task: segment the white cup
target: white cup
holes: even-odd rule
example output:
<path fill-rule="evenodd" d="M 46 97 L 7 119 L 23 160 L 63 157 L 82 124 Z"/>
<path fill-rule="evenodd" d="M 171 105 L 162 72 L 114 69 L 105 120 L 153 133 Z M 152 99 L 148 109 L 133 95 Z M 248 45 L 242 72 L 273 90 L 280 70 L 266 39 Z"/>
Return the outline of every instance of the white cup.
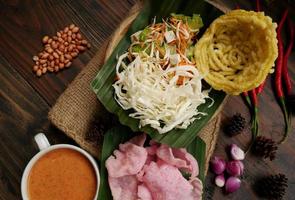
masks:
<path fill-rule="evenodd" d="M 36 162 L 39 159 L 44 155 L 53 150 L 64 148 L 71 149 L 76 151 L 80 153 L 86 157 L 92 165 L 96 175 L 97 179 L 97 190 L 95 195 L 94 200 L 96 200 L 98 196 L 98 190 L 100 182 L 100 177 L 98 167 L 96 163 L 96 162 L 91 155 L 84 150 L 80 148 L 73 145 L 64 144 L 50 145 L 50 144 L 47 138 L 43 133 L 38 133 L 40 134 L 35 135 L 34 139 L 37 144 L 40 151 L 40 152 L 35 155 L 30 161 L 27 165 L 24 171 L 21 182 L 21 191 L 23 200 L 29 200 L 28 193 L 28 178 L 31 170 L 33 166 Z"/>

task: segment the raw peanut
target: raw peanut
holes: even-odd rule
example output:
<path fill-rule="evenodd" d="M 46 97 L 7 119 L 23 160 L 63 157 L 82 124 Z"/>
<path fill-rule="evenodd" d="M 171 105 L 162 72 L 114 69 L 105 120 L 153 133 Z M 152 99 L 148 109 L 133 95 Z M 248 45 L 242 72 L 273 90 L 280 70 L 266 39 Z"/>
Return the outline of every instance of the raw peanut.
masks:
<path fill-rule="evenodd" d="M 54 68 L 52 67 L 48 67 L 48 71 L 51 72 L 55 71 L 54 70 Z"/>
<path fill-rule="evenodd" d="M 77 33 L 79 31 L 79 27 L 75 26 L 72 30 L 73 33 Z"/>
<path fill-rule="evenodd" d="M 60 51 L 61 50 L 56 49 L 56 52 L 60 55 L 64 54 Z"/>
<path fill-rule="evenodd" d="M 91 44 L 89 42 L 87 45 L 87 48 L 91 48 Z"/>
<path fill-rule="evenodd" d="M 76 52 L 72 52 L 70 55 L 74 58 L 78 55 Z"/>
<path fill-rule="evenodd" d="M 36 73 L 36 74 L 39 78 L 42 74 L 42 70 L 40 69 L 38 69 Z"/>
<path fill-rule="evenodd" d="M 64 30 L 65 34 L 66 33 L 69 31 L 69 27 L 65 27 Z"/>
<path fill-rule="evenodd" d="M 62 43 L 65 41 L 60 37 L 59 36 L 58 40 L 61 44 Z"/>
<path fill-rule="evenodd" d="M 58 47 L 58 44 L 54 42 L 53 44 L 52 42 L 52 48 L 55 49 Z"/>
<path fill-rule="evenodd" d="M 63 64 L 65 60 L 64 55 L 62 55 L 60 56 L 60 60 Z"/>
<path fill-rule="evenodd" d="M 45 74 L 47 72 L 47 68 L 46 67 L 42 69 L 42 73 Z"/>
<path fill-rule="evenodd" d="M 69 66 L 73 63 L 69 62 L 65 65 L 66 68 L 71 67 Z"/>
<path fill-rule="evenodd" d="M 53 61 L 50 62 L 50 67 L 54 68 L 53 67 L 55 66 L 55 62 Z"/>
<path fill-rule="evenodd" d="M 67 68 L 71 66 L 72 62 L 71 62 L 74 58 L 78 56 L 80 52 L 85 51 L 87 47 L 90 48 L 90 44 L 84 39 L 80 33 L 80 28 L 72 24 L 62 29 L 64 30 L 57 31 L 55 36 L 51 37 L 47 36 L 47 35 L 42 38 L 42 41 L 44 45 L 44 50 L 37 55 L 33 56 L 33 60 L 35 61 L 35 65 L 33 66 L 33 70 L 38 77 L 48 72 L 57 72 L 61 70 L 66 67 Z"/>
<path fill-rule="evenodd" d="M 39 57 L 37 56 L 33 56 L 33 61 L 38 61 L 39 59 Z"/>
<path fill-rule="evenodd" d="M 84 51 L 86 48 L 83 46 L 77 46 L 77 49 L 80 51 Z"/>
<path fill-rule="evenodd" d="M 54 60 L 54 57 L 51 55 L 50 54 L 48 59 L 51 61 Z"/>
<path fill-rule="evenodd" d="M 59 68 L 62 69 L 64 68 L 64 63 L 59 63 Z"/>
<path fill-rule="evenodd" d="M 68 60 L 72 60 L 72 56 L 68 54 L 65 54 L 65 56 Z"/>
<path fill-rule="evenodd" d="M 58 59 L 59 57 L 59 55 L 55 52 L 53 52 L 53 56 Z"/>
<path fill-rule="evenodd" d="M 71 29 L 72 29 L 76 26 L 73 24 L 72 24 L 68 27 Z"/>
<path fill-rule="evenodd" d="M 77 33 L 77 39 L 81 40 L 82 38 L 81 34 L 79 33 Z"/>
<path fill-rule="evenodd" d="M 40 68 L 36 65 L 33 66 L 33 71 L 35 71 L 35 72 Z"/>
<path fill-rule="evenodd" d="M 46 63 L 46 60 L 42 59 L 39 60 L 40 64 L 42 64 Z"/>
<path fill-rule="evenodd" d="M 62 51 L 65 49 L 65 46 L 62 44 L 59 45 L 59 50 Z"/>
<path fill-rule="evenodd" d="M 80 42 L 84 45 L 87 45 L 89 43 L 85 40 L 83 40 Z"/>
<path fill-rule="evenodd" d="M 45 52 L 42 56 L 43 60 L 44 59 L 48 58 L 49 54 L 50 53 Z"/>
<path fill-rule="evenodd" d="M 48 42 L 49 36 L 47 36 L 47 35 L 43 37 L 42 42 L 45 44 Z"/>
<path fill-rule="evenodd" d="M 68 51 L 70 51 L 70 53 L 73 49 L 74 48 L 72 44 L 70 46 L 69 44 Z"/>
<path fill-rule="evenodd" d="M 53 51 L 54 50 L 50 47 L 49 47 L 45 49 L 47 52 L 51 54 Z"/>

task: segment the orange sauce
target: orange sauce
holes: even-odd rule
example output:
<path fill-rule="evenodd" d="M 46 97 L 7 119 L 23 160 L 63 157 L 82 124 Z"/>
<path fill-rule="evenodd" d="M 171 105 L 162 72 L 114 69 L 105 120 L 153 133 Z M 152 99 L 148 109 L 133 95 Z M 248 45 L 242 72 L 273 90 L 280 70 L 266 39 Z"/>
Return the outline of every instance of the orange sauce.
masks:
<path fill-rule="evenodd" d="M 41 157 L 33 166 L 30 172 L 28 180 L 28 192 L 30 200 L 93 200 L 97 189 L 97 181 L 95 172 L 93 167 L 89 160 L 82 154 L 74 150 L 65 148 L 61 148 L 49 152 Z"/>

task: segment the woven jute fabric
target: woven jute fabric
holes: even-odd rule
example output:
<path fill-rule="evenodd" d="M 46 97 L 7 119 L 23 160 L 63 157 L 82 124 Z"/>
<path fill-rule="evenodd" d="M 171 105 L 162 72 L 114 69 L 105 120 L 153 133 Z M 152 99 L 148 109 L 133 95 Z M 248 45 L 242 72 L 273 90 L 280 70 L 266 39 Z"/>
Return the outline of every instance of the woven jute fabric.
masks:
<path fill-rule="evenodd" d="M 50 121 L 67 135 L 73 139 L 84 149 L 99 159 L 102 141 L 95 142 L 95 143 L 85 140 L 85 136 L 90 129 L 93 121 L 100 116 L 104 116 L 107 112 L 100 103 L 91 89 L 90 84 L 93 79 L 106 59 L 110 54 L 112 50 L 117 44 L 120 39 L 126 32 L 130 24 L 134 20 L 141 8 L 141 4 L 136 4 L 131 10 L 128 16 L 120 25 L 113 35 L 112 38 L 108 44 L 103 44 L 100 49 L 85 68 L 78 75 L 59 98 L 50 111 L 48 116 Z M 199 135 L 206 143 L 206 168 L 207 170 L 209 160 L 214 150 L 220 126 L 220 114 L 216 114 L 214 118 L 202 129 Z M 217 113 L 219 113 L 220 109 Z"/>

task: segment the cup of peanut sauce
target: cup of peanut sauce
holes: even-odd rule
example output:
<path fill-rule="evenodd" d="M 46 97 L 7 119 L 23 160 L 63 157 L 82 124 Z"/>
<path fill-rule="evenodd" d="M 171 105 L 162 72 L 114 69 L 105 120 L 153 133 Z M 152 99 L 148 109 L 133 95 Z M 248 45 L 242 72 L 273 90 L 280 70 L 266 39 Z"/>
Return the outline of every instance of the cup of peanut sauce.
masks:
<path fill-rule="evenodd" d="M 34 138 L 40 150 L 30 161 L 26 167 L 23 174 L 21 184 L 21 191 L 23 200 L 80 200 L 96 200 L 98 196 L 98 190 L 100 181 L 100 177 L 98 167 L 93 157 L 84 150 L 73 145 L 64 144 L 50 145 L 47 138 L 43 133 L 39 133 Z"/>

